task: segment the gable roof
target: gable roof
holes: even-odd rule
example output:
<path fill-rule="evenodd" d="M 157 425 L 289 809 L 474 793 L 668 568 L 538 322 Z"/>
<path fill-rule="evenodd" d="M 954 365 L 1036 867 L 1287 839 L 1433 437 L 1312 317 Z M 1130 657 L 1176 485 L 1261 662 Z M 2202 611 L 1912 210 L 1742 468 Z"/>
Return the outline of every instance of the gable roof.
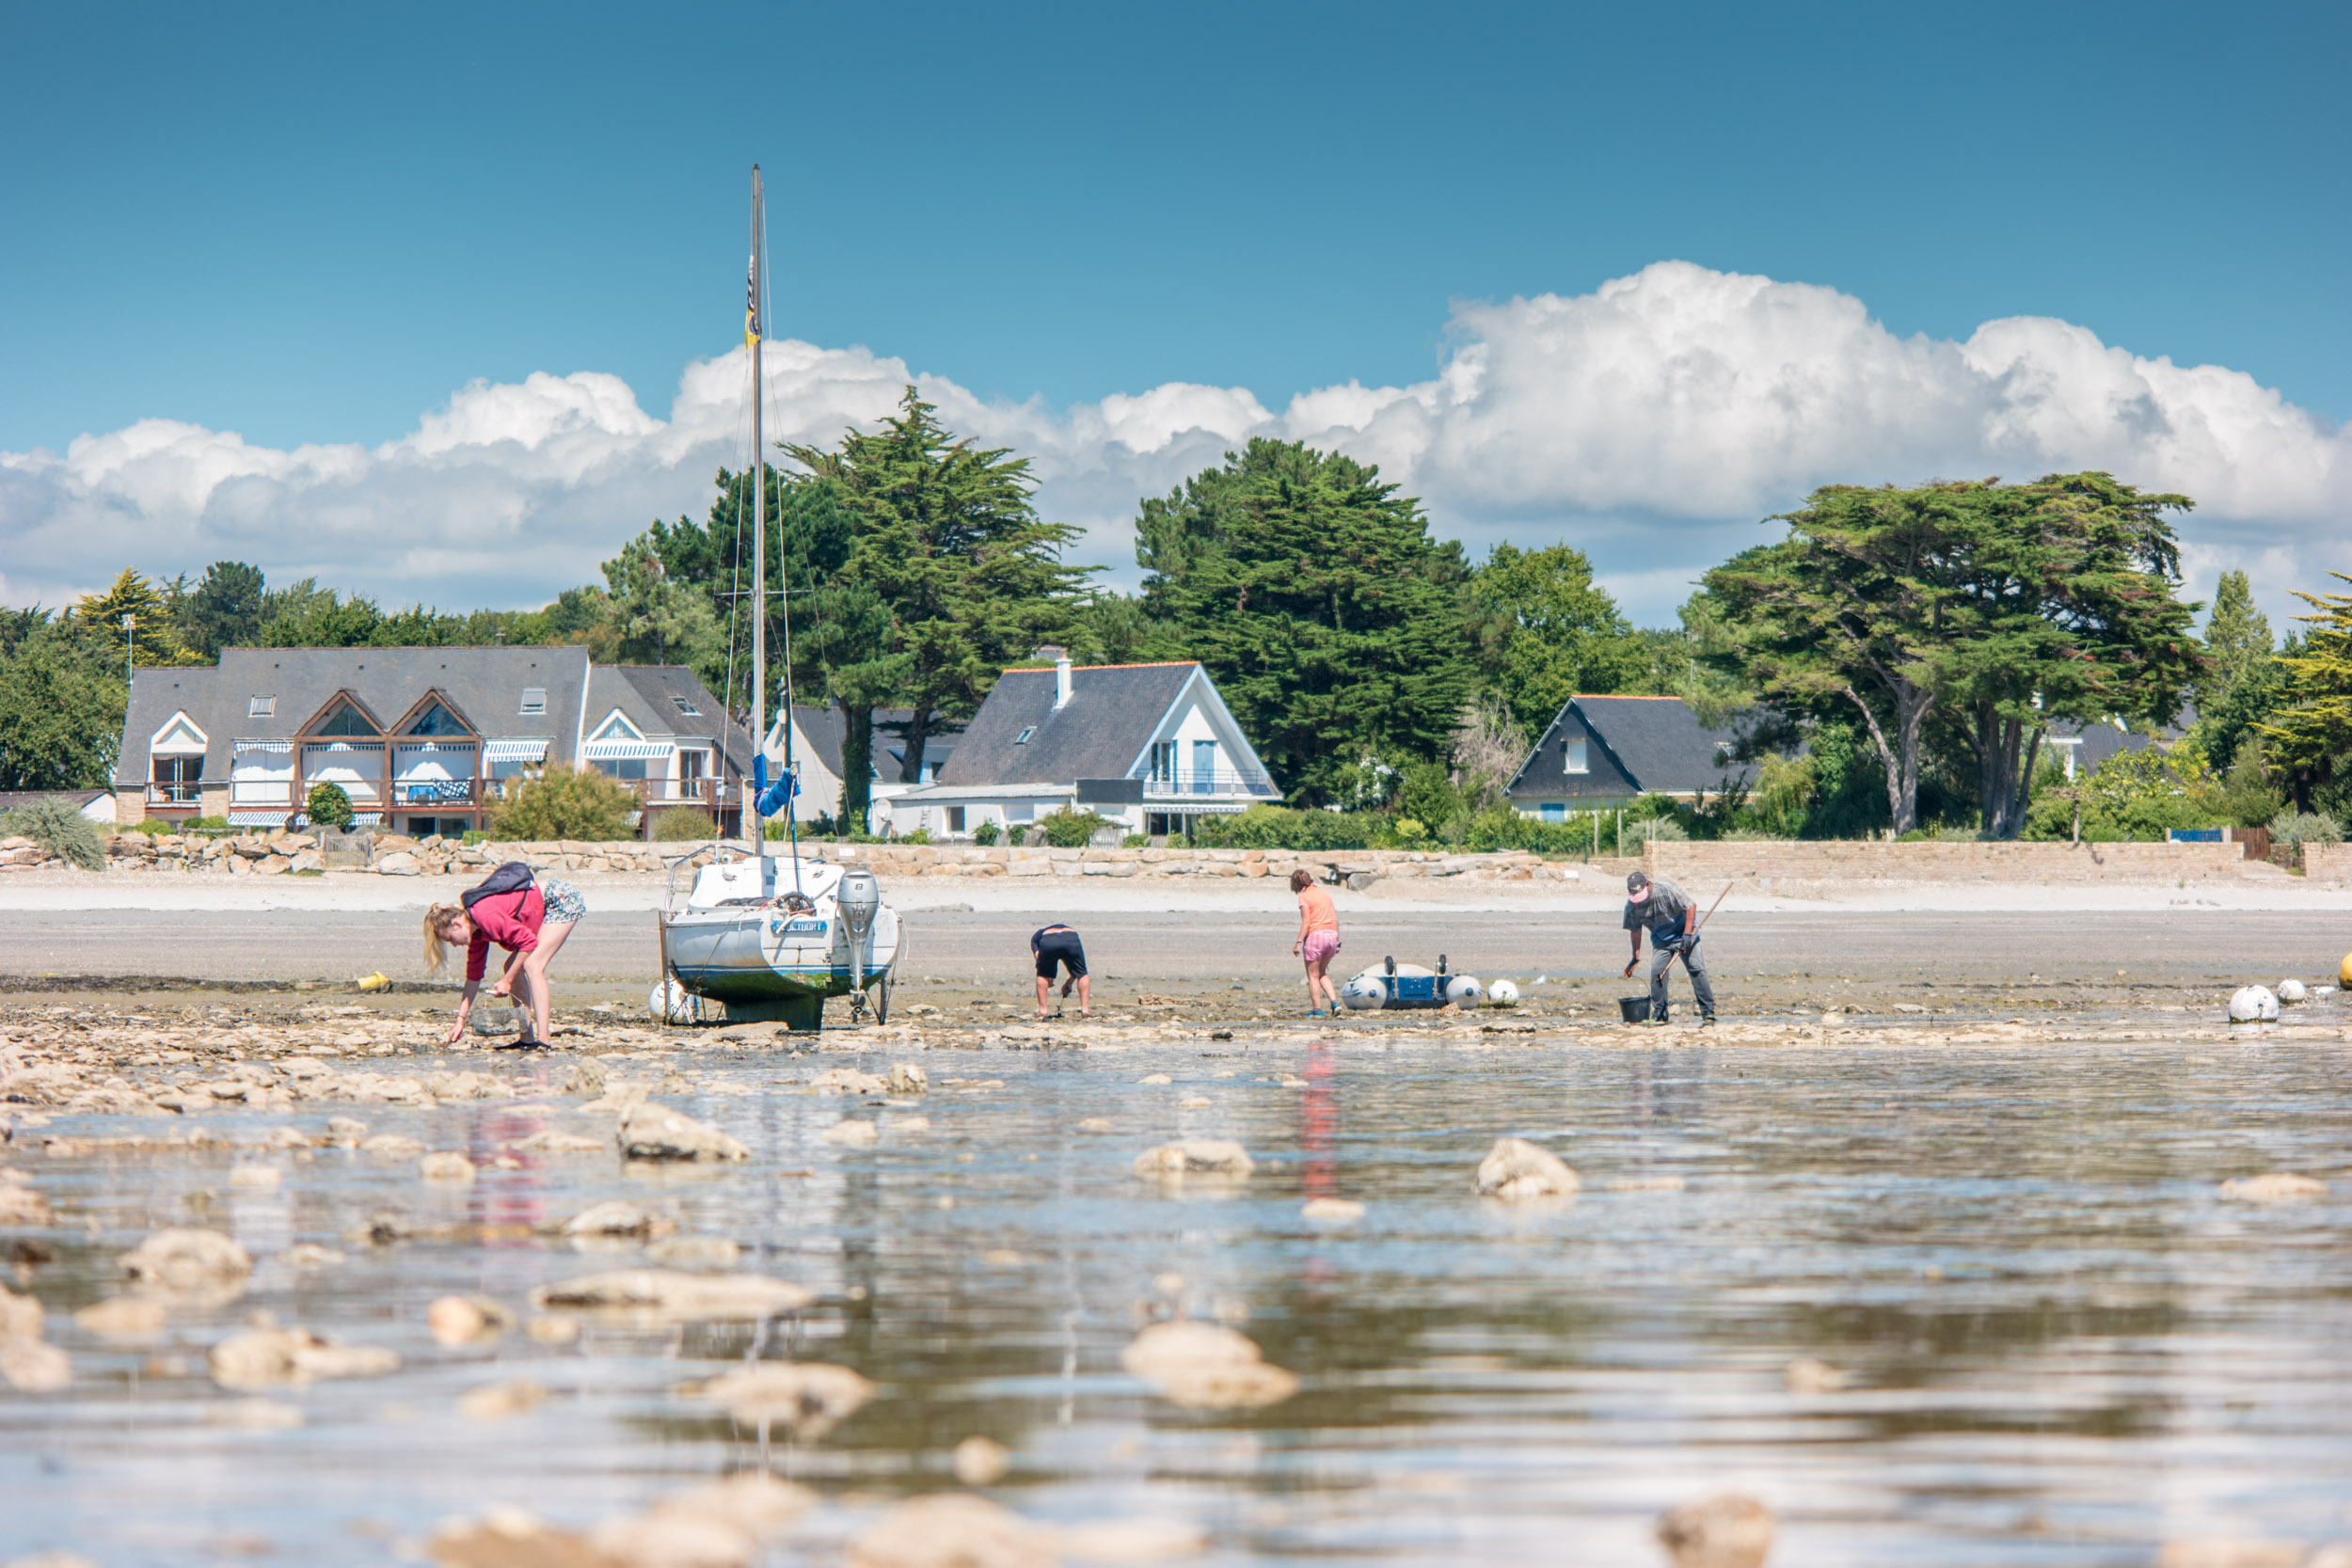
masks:
<path fill-rule="evenodd" d="M 1681 698 L 1580 694 L 1568 699 L 1521 767 L 1507 793 L 1515 798 L 1622 794 L 1626 792 L 1685 795 L 1724 790 L 1736 781 L 1754 777 L 1755 764 L 1726 764 L 1723 750 L 1734 737 L 1731 731 L 1706 728 Z M 1587 775 L 1565 773 L 1563 741 L 1580 736 L 1590 738 Z"/>
<path fill-rule="evenodd" d="M 586 723 L 593 730 L 616 707 L 646 736 L 709 742 L 723 747 L 729 772 L 739 775 L 751 771 L 752 746 L 744 728 L 726 713 L 724 705 L 689 667 L 665 665 L 597 665 L 593 674 Z M 677 705 L 678 697 L 698 711 L 689 715 Z"/>
<path fill-rule="evenodd" d="M 1072 701 L 1056 711 L 1057 670 L 1006 670 L 966 728 L 957 751 L 937 775 L 940 785 L 1071 783 L 1080 779 L 1125 777 L 1138 761 L 1163 719 L 1201 667 L 1197 661 L 1072 668 Z M 1026 742 L 1017 740 L 1025 730 L 1033 732 Z"/>
<path fill-rule="evenodd" d="M 795 705 L 791 711 L 794 723 L 817 758 L 834 778 L 843 777 L 842 747 L 847 732 L 846 717 L 836 704 L 818 705 Z M 870 714 L 871 762 L 881 783 L 898 783 L 902 772 L 906 733 L 914 715 L 907 707 L 876 707 Z M 961 741 L 964 727 L 960 721 L 935 720 L 936 728 L 926 738 L 924 758 L 937 776 Z"/>

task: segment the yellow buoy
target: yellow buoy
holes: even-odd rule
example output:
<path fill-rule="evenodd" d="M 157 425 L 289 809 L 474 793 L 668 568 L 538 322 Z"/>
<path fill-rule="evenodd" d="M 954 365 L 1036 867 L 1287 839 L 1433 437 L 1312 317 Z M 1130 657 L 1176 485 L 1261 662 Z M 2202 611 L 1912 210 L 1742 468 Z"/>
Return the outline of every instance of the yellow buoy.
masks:
<path fill-rule="evenodd" d="M 2352 954 L 2348 954 L 2340 964 L 2339 974 L 2340 985 L 2352 990 Z"/>
<path fill-rule="evenodd" d="M 383 973 L 378 972 L 356 978 L 355 983 L 359 990 L 364 992 L 389 989 L 391 983 Z M 2352 962 L 2352 958 L 2348 958 L 2346 962 Z"/>

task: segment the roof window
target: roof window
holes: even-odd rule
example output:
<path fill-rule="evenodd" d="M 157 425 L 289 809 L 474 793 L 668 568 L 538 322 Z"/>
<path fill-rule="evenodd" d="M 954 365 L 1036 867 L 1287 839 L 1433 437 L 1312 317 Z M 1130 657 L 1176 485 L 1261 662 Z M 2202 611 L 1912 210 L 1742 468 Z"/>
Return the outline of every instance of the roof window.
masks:
<path fill-rule="evenodd" d="M 679 713 L 686 716 L 700 716 L 700 708 L 683 694 L 673 693 L 671 699 Z"/>
<path fill-rule="evenodd" d="M 1564 746 L 1564 771 L 1573 774 L 1581 774 L 1589 771 L 1587 739 L 1578 737 L 1565 740 Z"/>
<path fill-rule="evenodd" d="M 547 689 L 543 687 L 524 688 L 521 696 L 519 712 L 524 715 L 544 715 L 547 710 Z"/>
<path fill-rule="evenodd" d="M 274 717 L 275 698 L 273 694 L 254 694 L 249 698 L 248 718 L 266 719 Z"/>
<path fill-rule="evenodd" d="M 1014 740 L 1013 744 L 1020 745 L 1027 743 L 1035 733 L 1036 726 L 1032 725 L 1023 729 Z"/>

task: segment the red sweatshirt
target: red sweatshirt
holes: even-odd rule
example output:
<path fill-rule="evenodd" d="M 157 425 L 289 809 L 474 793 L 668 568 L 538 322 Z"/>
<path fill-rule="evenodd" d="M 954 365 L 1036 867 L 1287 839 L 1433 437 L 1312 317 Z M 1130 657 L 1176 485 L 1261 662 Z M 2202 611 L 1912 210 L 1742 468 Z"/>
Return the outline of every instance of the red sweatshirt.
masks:
<path fill-rule="evenodd" d="M 466 976 L 468 983 L 478 982 L 485 975 L 488 944 L 494 942 L 512 954 L 534 951 L 544 920 L 544 899 L 536 883 L 514 893 L 492 895 L 475 901 L 469 912 L 473 932 L 469 948 Z"/>

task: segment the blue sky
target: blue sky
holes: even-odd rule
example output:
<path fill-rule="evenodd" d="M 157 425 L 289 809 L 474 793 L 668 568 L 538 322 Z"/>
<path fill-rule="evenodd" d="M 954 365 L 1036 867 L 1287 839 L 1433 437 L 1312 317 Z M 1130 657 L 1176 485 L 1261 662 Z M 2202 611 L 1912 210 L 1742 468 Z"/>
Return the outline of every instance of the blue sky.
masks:
<path fill-rule="evenodd" d="M 2229 367 L 2326 422 L 2352 414 L 2344 66 L 2352 32 L 2343 7 L 789 7 L 14 8 L 1 57 L 0 452 L 24 452 L 162 419 L 273 448 L 395 441 L 468 384 L 598 372 L 626 383 L 646 416 L 666 420 L 689 361 L 724 352 L 735 333 L 748 164 L 770 173 L 776 334 L 893 357 L 989 403 L 1064 410 L 1178 382 L 1248 390 L 1269 411 L 1315 388 L 1428 383 L 1461 343 L 1460 303 L 1585 294 L 1662 260 L 1830 289 L 1856 300 L 1895 337 L 1959 341 L 2006 316 L 2057 317 L 2137 356 Z M 1604 512 L 1594 547 L 1678 502 L 1553 506 L 1532 494 L 1458 509 L 1486 527 L 1572 533 Z M 179 549 L 233 538 L 198 517 Z M 10 571 L 6 597 L 62 575 Z"/>

